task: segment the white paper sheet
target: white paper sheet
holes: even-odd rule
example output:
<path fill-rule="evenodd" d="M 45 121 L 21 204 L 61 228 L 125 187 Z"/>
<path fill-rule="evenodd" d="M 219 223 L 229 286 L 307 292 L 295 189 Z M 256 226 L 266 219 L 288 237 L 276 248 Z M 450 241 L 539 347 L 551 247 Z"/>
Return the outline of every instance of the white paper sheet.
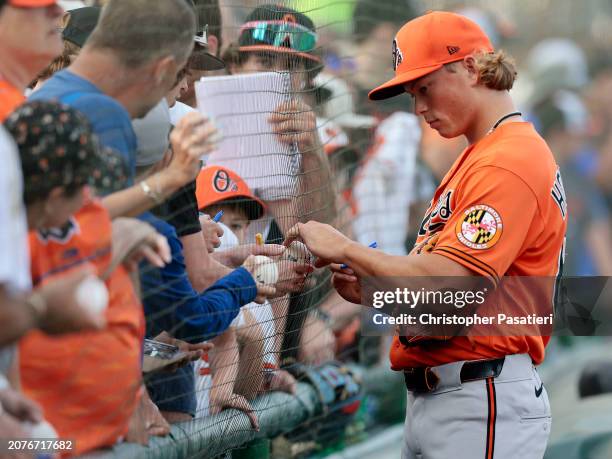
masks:
<path fill-rule="evenodd" d="M 286 72 L 267 72 L 203 78 L 196 84 L 196 91 L 198 110 L 213 118 L 222 136 L 218 149 L 207 158 L 207 164 L 216 164 L 224 166 L 234 171 L 245 180 L 253 192 L 267 200 L 276 200 L 295 196 L 297 176 L 300 168 L 300 155 L 296 146 L 281 143 L 273 132 L 268 119 L 281 103 L 289 101 L 291 96 L 290 74 Z"/>

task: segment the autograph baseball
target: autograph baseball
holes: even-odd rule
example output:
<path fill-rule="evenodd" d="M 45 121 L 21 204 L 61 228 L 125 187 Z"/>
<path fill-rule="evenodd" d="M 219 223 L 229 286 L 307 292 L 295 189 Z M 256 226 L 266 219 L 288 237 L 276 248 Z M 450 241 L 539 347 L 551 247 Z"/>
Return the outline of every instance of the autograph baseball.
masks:
<path fill-rule="evenodd" d="M 255 268 L 253 274 L 253 276 L 256 281 L 265 285 L 273 285 L 277 282 L 279 277 L 279 273 L 278 268 L 275 262 L 270 258 L 266 256 L 258 255 L 260 256 L 255 256 L 254 262 Z"/>
<path fill-rule="evenodd" d="M 106 285 L 101 280 L 94 276 L 90 276 L 82 281 L 77 288 L 75 293 L 76 299 L 81 306 L 95 313 L 101 313 L 108 307 L 109 295 Z"/>
<path fill-rule="evenodd" d="M 294 262 L 298 263 L 302 263 L 313 264 L 313 256 L 309 249 L 308 249 L 306 245 L 299 241 L 294 241 L 288 247 L 283 254 L 282 258 Z"/>

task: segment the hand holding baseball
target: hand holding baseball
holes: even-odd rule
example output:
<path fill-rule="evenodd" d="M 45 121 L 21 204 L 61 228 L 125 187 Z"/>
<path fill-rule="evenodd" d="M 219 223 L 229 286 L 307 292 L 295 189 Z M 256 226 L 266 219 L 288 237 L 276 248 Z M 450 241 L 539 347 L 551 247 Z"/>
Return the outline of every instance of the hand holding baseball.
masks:
<path fill-rule="evenodd" d="M 258 293 L 255 302 L 259 303 L 263 303 L 267 298 L 276 295 L 276 290 L 275 285 L 278 280 L 278 269 L 275 262 L 270 258 L 262 255 L 254 256 L 252 255 L 247 258 L 242 266 L 249 271 L 256 283 Z"/>
<path fill-rule="evenodd" d="M 315 267 L 321 267 L 326 266 L 331 263 L 342 263 L 346 248 L 353 242 L 335 228 L 330 225 L 314 221 L 310 221 L 306 223 L 298 223 L 287 232 L 286 238 L 283 244 L 288 247 L 296 240 L 302 241 L 313 255 L 318 258 L 315 262 Z"/>

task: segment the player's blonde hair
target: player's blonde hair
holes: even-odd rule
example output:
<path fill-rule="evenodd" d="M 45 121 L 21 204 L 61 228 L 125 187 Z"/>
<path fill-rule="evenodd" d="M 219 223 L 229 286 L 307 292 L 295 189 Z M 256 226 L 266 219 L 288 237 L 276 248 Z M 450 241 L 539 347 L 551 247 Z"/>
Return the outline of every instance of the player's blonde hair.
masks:
<path fill-rule="evenodd" d="M 476 69 L 479 75 L 479 82 L 490 89 L 502 91 L 511 89 L 517 77 L 517 73 L 515 63 L 513 59 L 503 51 L 501 50 L 492 53 L 480 52 L 473 55 Z M 455 73 L 458 62 L 453 62 L 444 65 L 444 68 L 451 73 Z"/>
<path fill-rule="evenodd" d="M 476 62 L 476 66 L 479 73 L 479 81 L 487 87 L 494 90 L 511 90 L 517 77 L 517 72 L 514 60 L 502 50 L 492 53 L 479 53 L 474 56 Z"/>

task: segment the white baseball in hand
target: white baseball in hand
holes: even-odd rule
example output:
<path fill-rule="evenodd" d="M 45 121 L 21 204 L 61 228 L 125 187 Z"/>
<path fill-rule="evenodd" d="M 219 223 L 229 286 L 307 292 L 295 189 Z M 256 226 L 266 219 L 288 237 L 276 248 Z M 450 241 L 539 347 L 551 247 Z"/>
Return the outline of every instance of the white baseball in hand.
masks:
<path fill-rule="evenodd" d="M 109 295 L 107 287 L 100 279 L 95 276 L 89 276 L 80 283 L 76 290 L 75 295 L 77 302 L 84 308 L 86 308 L 95 313 L 101 313 L 108 307 Z"/>
<path fill-rule="evenodd" d="M 312 264 L 313 260 L 313 256 L 312 254 L 305 244 L 299 241 L 293 241 L 287 248 L 283 254 L 283 258 L 285 258 L 293 262 Z"/>
<path fill-rule="evenodd" d="M 30 438 L 55 439 L 59 437 L 53 426 L 46 421 L 42 421 L 34 424 L 35 423 L 26 422 L 22 423 L 22 426 Z"/>
<path fill-rule="evenodd" d="M 275 262 L 270 258 L 266 256 L 259 255 L 254 257 L 254 267 L 253 276 L 256 282 L 266 285 L 273 285 L 277 283 L 279 277 L 279 273 L 278 268 Z"/>

